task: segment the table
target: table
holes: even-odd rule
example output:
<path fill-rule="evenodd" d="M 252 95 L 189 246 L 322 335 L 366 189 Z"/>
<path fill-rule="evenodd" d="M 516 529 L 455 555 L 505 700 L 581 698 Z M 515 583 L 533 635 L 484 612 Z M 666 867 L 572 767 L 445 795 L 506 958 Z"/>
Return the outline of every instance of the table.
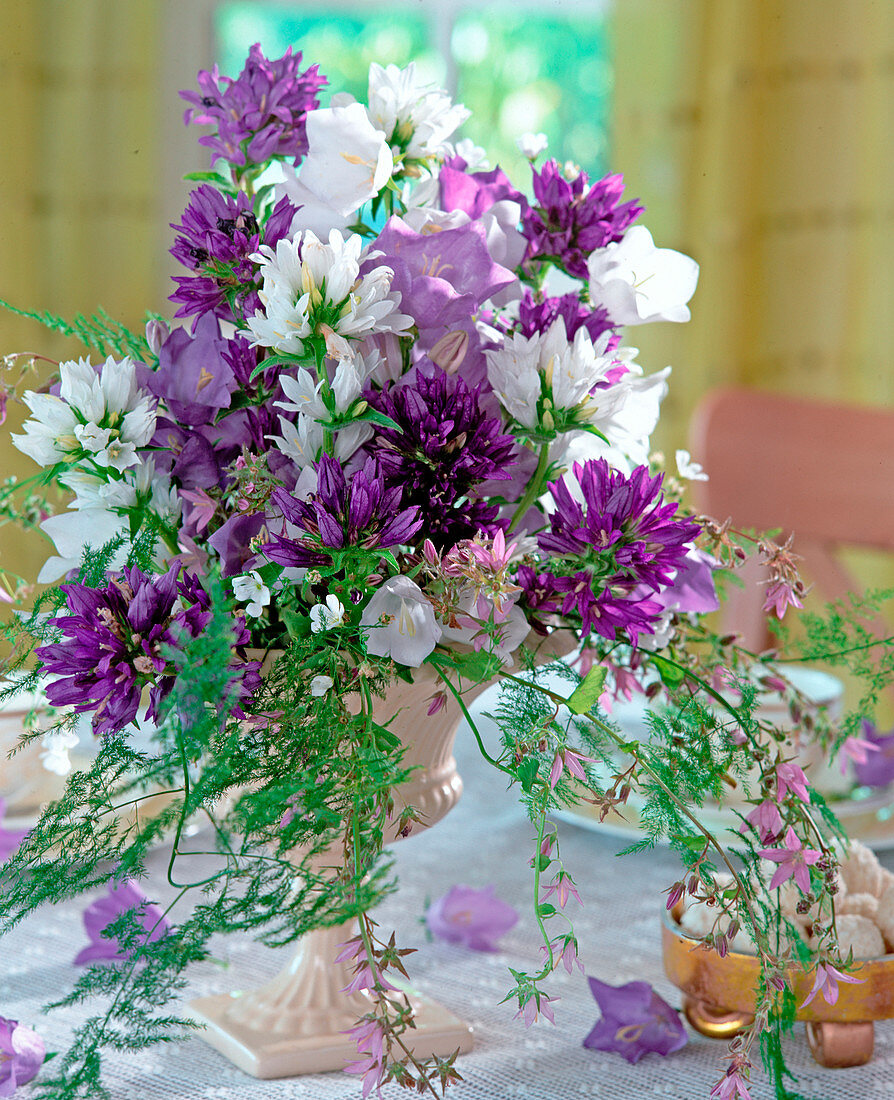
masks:
<path fill-rule="evenodd" d="M 723 1071 L 725 1046 L 692 1034 L 686 1048 L 666 1059 L 651 1054 L 634 1067 L 617 1055 L 585 1050 L 580 1043 L 599 1016 L 583 975 L 560 970 L 552 980 L 557 1026 L 541 1023 L 526 1032 L 510 1004 L 497 1004 L 512 983 L 506 966 L 529 967 L 538 959 L 536 927 L 529 908 L 532 885 L 527 860 L 534 831 L 501 776 L 481 760 L 468 728 L 460 728 L 456 753 L 466 787 L 458 807 L 440 825 L 395 847 L 402 888 L 376 911 L 382 927 L 394 926 L 402 945 L 419 948 L 407 961 L 414 984 L 474 1025 L 478 1046 L 458 1065 L 467 1082 L 453 1089 L 455 1100 L 618 1100 L 643 1097 L 665 1100 L 704 1098 Z M 578 884 L 585 907 L 573 915 L 587 972 L 609 983 L 645 980 L 677 1008 L 681 996 L 663 976 L 660 948 L 661 891 L 679 876 L 676 857 L 665 849 L 617 860 L 618 840 L 563 824 L 560 830 L 563 858 Z M 359 1081 L 338 1074 L 263 1082 L 245 1076 L 197 1038 L 131 1055 L 108 1055 L 104 1081 L 117 1100 L 360 1100 Z M 51 1050 L 63 1050 L 79 1010 L 58 1010 L 43 1016 L 39 1008 L 69 988 L 76 974 L 70 961 L 83 942 L 80 901 L 42 911 L 0 942 L 0 1013 L 37 1027 Z M 477 887 L 495 883 L 498 895 L 521 911 L 521 921 L 502 940 L 500 954 L 483 954 L 440 942 L 428 943 L 419 921 L 427 899 L 460 882 Z M 894 1093 L 894 1021 L 876 1025 L 876 1054 L 870 1065 L 848 1070 L 824 1070 L 811 1059 L 800 1024 L 789 1047 L 789 1064 L 798 1077 L 797 1091 L 816 1100 L 888 1100 Z M 228 972 L 209 962 L 194 969 L 190 996 L 253 986 L 274 975 L 286 957 L 238 936 L 214 941 L 214 955 L 229 962 Z M 165 852 L 152 856 L 147 892 L 163 901 Z M 770 1100 L 771 1092 L 761 1069 L 755 1071 L 753 1100 Z M 391 1085 L 384 1093 L 389 1099 L 413 1095 Z M 882 858 L 894 870 L 894 852 Z M 474 709 L 488 709 L 486 695 Z"/>

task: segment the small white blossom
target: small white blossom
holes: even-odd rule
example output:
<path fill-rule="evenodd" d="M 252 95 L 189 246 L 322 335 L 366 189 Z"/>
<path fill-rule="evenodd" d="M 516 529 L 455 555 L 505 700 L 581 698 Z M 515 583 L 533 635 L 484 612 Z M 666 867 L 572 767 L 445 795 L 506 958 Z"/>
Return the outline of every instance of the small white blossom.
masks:
<path fill-rule="evenodd" d="M 693 461 L 688 450 L 682 449 L 677 449 L 675 456 L 676 464 L 679 476 L 685 479 L 695 481 L 705 481 L 709 480 L 709 476 L 704 470 L 701 464 Z"/>
<path fill-rule="evenodd" d="M 316 675 L 311 681 L 311 695 L 314 697 L 321 697 L 327 694 L 334 685 L 334 680 L 329 675 Z"/>
<path fill-rule="evenodd" d="M 452 151 L 446 141 L 471 114 L 462 104 L 454 104 L 446 91 L 420 82 L 416 72 L 415 63 L 411 62 L 404 70 L 393 64 L 384 67 L 372 62 L 369 69 L 368 114 L 371 123 L 383 131 L 392 148 L 409 159 L 422 160 L 447 156 Z"/>
<path fill-rule="evenodd" d="M 486 150 L 476 144 L 468 137 L 455 143 L 454 148 L 455 154 L 466 163 L 466 170 L 470 172 L 481 170 L 487 170 L 489 166 Z"/>
<path fill-rule="evenodd" d="M 593 252 L 588 258 L 589 290 L 593 303 L 606 309 L 614 325 L 633 325 L 661 321 L 684 322 L 689 320 L 690 312 L 686 304 L 694 293 L 698 278 L 699 266 L 692 258 L 674 250 L 656 248 L 649 231 L 643 226 L 632 226 L 619 242 L 613 242 Z"/>
<path fill-rule="evenodd" d="M 330 594 L 324 603 L 317 604 L 311 608 L 310 615 L 311 629 L 313 633 L 321 633 L 341 626 L 345 621 L 345 608 L 336 595 Z"/>
<path fill-rule="evenodd" d="M 248 601 L 245 611 L 250 617 L 257 618 L 262 614 L 263 608 L 269 605 L 271 597 L 270 589 L 263 582 L 258 572 L 253 570 L 247 574 L 234 577 L 232 583 L 235 598 L 239 601 Z"/>
<path fill-rule="evenodd" d="M 309 229 L 291 239 L 281 239 L 274 250 L 265 245 L 253 258 L 259 261 L 263 285 L 259 294 L 264 310 L 247 319 L 253 346 L 263 346 L 310 359 L 320 338 L 324 340 L 326 354 L 337 360 L 351 360 L 354 354 L 349 343 L 379 332 L 406 334 L 413 320 L 399 312 L 400 294 L 391 292 L 392 269 L 383 265 L 376 266 L 364 276 L 360 275 L 362 239 L 354 233 L 345 237 L 334 229 L 325 244 Z"/>
<path fill-rule="evenodd" d="M 545 151 L 548 145 L 548 140 L 547 135 L 542 132 L 535 133 L 527 132 L 517 138 L 516 144 L 523 155 L 528 159 L 532 161 L 536 160 L 539 155 Z"/>
<path fill-rule="evenodd" d="M 40 759 L 45 769 L 59 776 L 66 776 L 72 771 L 72 765 L 69 753 L 78 743 L 79 739 L 77 734 L 71 731 L 57 730 L 45 734 L 41 739 Z"/>

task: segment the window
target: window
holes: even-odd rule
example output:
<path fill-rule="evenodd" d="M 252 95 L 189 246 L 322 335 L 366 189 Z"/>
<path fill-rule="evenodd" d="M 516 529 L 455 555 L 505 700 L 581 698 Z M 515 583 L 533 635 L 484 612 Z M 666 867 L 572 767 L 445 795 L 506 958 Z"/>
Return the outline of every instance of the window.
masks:
<path fill-rule="evenodd" d="M 267 56 L 280 56 L 289 45 L 301 50 L 308 64 L 316 62 L 331 82 L 321 98 L 324 105 L 332 91 L 348 91 L 365 101 L 369 62 L 405 64 L 414 59 L 425 78 L 446 87 L 474 113 L 461 134 L 485 148 L 492 164 L 500 163 L 519 182 L 524 180 L 522 159 L 514 139 L 524 131 L 544 131 L 550 139 L 550 154 L 561 161 L 572 160 L 596 178 L 606 172 L 608 113 L 612 80 L 606 0 L 569 0 L 552 8 L 530 2 L 473 4 L 466 0 L 443 0 L 439 3 L 379 3 L 332 5 L 323 14 L 312 4 L 227 0 L 214 6 L 215 53 L 222 73 L 234 76 L 241 68 L 249 45 L 258 40 Z"/>

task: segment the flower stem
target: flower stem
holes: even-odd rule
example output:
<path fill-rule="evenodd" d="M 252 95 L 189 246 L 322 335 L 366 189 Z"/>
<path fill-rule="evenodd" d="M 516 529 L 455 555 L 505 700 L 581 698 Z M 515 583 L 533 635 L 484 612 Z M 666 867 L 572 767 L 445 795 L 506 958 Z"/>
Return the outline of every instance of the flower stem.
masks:
<path fill-rule="evenodd" d="M 549 458 L 550 444 L 547 442 L 542 445 L 540 450 L 537 467 L 533 476 L 528 484 L 528 486 L 513 515 L 507 531 L 511 532 L 516 525 L 520 522 L 531 506 L 541 493 L 544 479 L 549 465 Z"/>

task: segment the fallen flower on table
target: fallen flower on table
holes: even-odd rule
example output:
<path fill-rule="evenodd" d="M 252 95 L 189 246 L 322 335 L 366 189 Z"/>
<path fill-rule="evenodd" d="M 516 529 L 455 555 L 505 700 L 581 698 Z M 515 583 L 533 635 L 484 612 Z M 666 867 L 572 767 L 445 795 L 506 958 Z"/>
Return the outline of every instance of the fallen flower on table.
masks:
<path fill-rule="evenodd" d="M 480 889 L 458 884 L 428 907 L 425 914 L 425 922 L 432 935 L 452 943 L 461 943 L 475 951 L 497 951 L 496 940 L 514 926 L 518 920 L 518 914 L 515 909 L 495 896 L 495 889 L 493 885 Z"/>
<path fill-rule="evenodd" d="M 160 940 L 172 927 L 157 904 L 148 900 L 146 895 L 134 880 L 126 879 L 120 882 L 111 881 L 106 895 L 98 899 L 86 908 L 83 915 L 84 924 L 90 943 L 78 953 L 74 960 L 74 965 L 84 965 L 95 962 L 112 961 L 129 957 L 130 952 L 122 947 L 116 938 L 104 935 L 104 931 L 123 914 L 132 910 L 137 910 L 137 919 L 147 933 L 146 943 Z"/>
<path fill-rule="evenodd" d="M 17 1021 L 0 1016 L 0 1097 L 11 1097 L 18 1087 L 32 1080 L 37 1074 L 46 1057 L 44 1042 L 32 1029 L 20 1025 Z"/>
<path fill-rule="evenodd" d="M 5 862 L 17 849 L 28 832 L 28 829 L 6 829 L 3 824 L 5 813 L 5 800 L 0 797 L 0 863 Z"/>
<path fill-rule="evenodd" d="M 613 986 L 591 977 L 587 981 L 603 1016 L 582 1042 L 586 1048 L 618 1053 L 633 1065 L 651 1052 L 665 1056 L 682 1048 L 689 1041 L 677 1011 L 664 1001 L 645 981 L 635 981 L 619 986 Z"/>

